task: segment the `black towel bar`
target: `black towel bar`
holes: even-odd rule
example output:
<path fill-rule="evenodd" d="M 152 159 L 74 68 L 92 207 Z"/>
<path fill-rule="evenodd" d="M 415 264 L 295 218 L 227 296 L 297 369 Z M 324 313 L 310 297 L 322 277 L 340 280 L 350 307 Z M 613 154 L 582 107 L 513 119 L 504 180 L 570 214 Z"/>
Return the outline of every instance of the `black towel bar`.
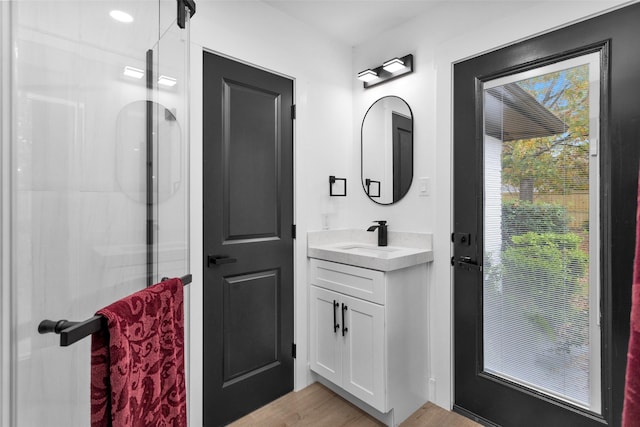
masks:
<path fill-rule="evenodd" d="M 52 333 L 60 334 L 60 346 L 68 346 L 102 329 L 107 327 L 106 320 L 103 316 L 94 316 L 86 320 L 80 322 L 76 322 L 64 320 L 54 321 L 50 320 L 46 320 L 41 321 L 38 327 L 39 334 Z M 192 282 L 192 275 L 188 274 L 180 278 L 183 284 L 186 285 Z M 163 281 L 168 278 L 162 278 Z"/>

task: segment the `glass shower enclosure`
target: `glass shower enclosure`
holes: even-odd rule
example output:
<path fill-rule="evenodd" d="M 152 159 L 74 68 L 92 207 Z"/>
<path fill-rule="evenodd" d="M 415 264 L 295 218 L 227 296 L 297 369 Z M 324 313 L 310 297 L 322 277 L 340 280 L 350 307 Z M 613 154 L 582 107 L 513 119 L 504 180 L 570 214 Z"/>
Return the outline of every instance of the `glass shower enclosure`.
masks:
<path fill-rule="evenodd" d="M 2 328 L 0 426 L 87 426 L 90 418 L 90 338 L 62 348 L 57 334 L 38 335 L 38 325 L 42 319 L 83 321 L 101 308 L 164 277 L 187 275 L 189 263 L 188 234 L 189 12 L 179 26 L 177 10 L 185 11 L 183 0 L 73 1 L 18 1 L 0 2 L 2 67 L 0 75 L 2 84 L 2 156 L 0 166 L 2 179 L 1 220 L 2 290 L 0 294 Z"/>

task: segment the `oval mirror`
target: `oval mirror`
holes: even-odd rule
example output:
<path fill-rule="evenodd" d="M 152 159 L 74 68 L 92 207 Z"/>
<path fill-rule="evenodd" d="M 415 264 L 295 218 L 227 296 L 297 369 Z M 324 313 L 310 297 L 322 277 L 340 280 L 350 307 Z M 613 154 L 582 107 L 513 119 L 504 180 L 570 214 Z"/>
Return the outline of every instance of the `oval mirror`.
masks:
<path fill-rule="evenodd" d="M 409 190 L 413 176 L 413 117 L 410 107 L 403 99 L 396 96 L 386 96 L 373 103 L 366 113 L 362 123 L 361 138 L 361 177 L 364 190 L 370 199 L 376 203 L 388 205 L 399 201 Z"/>

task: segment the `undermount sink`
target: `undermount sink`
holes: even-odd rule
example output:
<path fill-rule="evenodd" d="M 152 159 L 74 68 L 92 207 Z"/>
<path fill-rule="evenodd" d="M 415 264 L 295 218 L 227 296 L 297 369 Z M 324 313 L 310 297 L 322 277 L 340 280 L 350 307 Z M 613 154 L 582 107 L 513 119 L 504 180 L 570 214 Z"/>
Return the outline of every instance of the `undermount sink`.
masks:
<path fill-rule="evenodd" d="M 327 230 L 329 231 L 308 232 L 308 241 L 307 254 L 309 258 L 316 259 L 381 271 L 393 271 L 432 261 L 433 259 L 431 234 L 419 233 L 389 232 L 389 246 L 377 246 L 375 242 L 375 236 L 364 230 Z"/>
<path fill-rule="evenodd" d="M 356 245 L 350 244 L 351 245 L 340 246 L 336 246 L 336 249 L 338 249 L 355 253 L 363 253 L 376 255 L 389 253 L 394 252 L 401 250 L 400 248 L 385 247 L 366 245 L 354 244 Z"/>

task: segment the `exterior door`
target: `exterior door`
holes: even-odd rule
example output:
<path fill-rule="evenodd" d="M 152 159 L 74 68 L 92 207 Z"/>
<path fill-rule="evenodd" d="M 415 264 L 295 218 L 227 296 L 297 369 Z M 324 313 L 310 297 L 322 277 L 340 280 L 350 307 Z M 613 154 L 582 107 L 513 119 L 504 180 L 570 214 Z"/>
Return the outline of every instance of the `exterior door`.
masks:
<path fill-rule="evenodd" d="M 455 397 L 454 410 L 480 420 L 503 426 L 573 426 L 620 425 L 623 399 L 633 262 L 636 190 L 639 154 L 640 106 L 635 95 L 639 90 L 640 58 L 634 54 L 640 35 L 638 4 L 454 65 L 454 222 L 453 245 L 454 287 Z"/>
<path fill-rule="evenodd" d="M 293 167 L 292 120 L 293 84 L 291 80 L 210 53 L 204 52 L 203 106 L 204 246 L 204 422 L 206 426 L 224 425 L 269 402 L 293 389 Z"/>

